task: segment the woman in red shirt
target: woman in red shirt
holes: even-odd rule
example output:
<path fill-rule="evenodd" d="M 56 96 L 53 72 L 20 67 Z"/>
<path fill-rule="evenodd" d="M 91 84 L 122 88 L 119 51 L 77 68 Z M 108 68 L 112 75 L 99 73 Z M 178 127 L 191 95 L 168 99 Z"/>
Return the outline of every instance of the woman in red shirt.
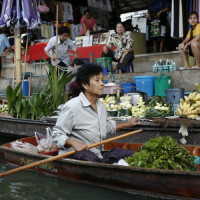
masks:
<path fill-rule="evenodd" d="M 94 17 L 92 17 L 89 9 L 87 9 L 84 11 L 84 15 L 81 19 L 81 25 L 82 25 L 80 33 L 81 35 L 85 35 L 89 29 L 90 33 L 91 32 L 94 30 L 94 31 L 97 31 L 97 27 L 96 20 Z M 93 28 L 94 26 L 94 29 Z"/>

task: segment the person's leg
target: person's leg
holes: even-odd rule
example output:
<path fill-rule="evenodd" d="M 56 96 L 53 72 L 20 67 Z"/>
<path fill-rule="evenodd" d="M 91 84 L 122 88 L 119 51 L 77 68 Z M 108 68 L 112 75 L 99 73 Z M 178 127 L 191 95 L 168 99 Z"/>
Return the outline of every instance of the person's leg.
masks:
<path fill-rule="evenodd" d="M 155 54 L 157 51 L 157 40 L 153 40 L 153 50 Z"/>
<path fill-rule="evenodd" d="M 118 63 L 117 66 L 117 68 L 121 69 L 122 72 L 126 72 L 126 66 L 131 62 L 134 60 L 134 54 L 131 52 L 130 52 L 127 54 L 126 55 L 124 58 L 123 62 L 122 63 Z"/>
<path fill-rule="evenodd" d="M 66 157 L 67 158 L 73 159 L 86 161 L 97 162 L 102 162 L 103 160 L 99 158 L 96 154 L 88 150 L 82 150 L 84 151 L 77 152 L 74 154 L 70 156 Z"/>
<path fill-rule="evenodd" d="M 117 163 L 120 159 L 124 159 L 126 157 L 131 157 L 135 152 L 132 150 L 117 148 L 115 148 L 109 151 L 104 151 L 102 152 L 103 158 L 103 162 L 105 163 L 114 164 L 112 163 Z"/>
<path fill-rule="evenodd" d="M 188 52 L 183 50 L 183 48 L 182 50 L 180 44 L 179 47 L 179 51 L 182 56 L 184 65 L 184 66 L 182 67 L 186 69 L 191 67 L 189 65 Z"/>
<path fill-rule="evenodd" d="M 199 67 L 200 67 L 200 45 L 198 41 L 193 41 L 192 40 L 191 45 L 192 52 L 195 58 L 196 62 L 196 66 Z"/>
<path fill-rule="evenodd" d="M 160 52 L 162 52 L 163 51 L 165 38 L 166 32 L 166 26 L 162 25 L 161 26 L 161 33 L 160 46 Z"/>
<path fill-rule="evenodd" d="M 103 52 L 102 53 L 101 57 L 111 57 L 113 61 L 117 61 L 115 57 L 114 56 L 114 52 L 112 50 L 108 49 L 108 53 L 107 54 Z"/>

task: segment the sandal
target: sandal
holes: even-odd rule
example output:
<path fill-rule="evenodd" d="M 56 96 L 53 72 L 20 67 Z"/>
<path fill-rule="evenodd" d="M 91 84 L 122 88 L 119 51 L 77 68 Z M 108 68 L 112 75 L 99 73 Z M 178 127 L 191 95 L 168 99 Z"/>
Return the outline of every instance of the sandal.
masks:
<path fill-rule="evenodd" d="M 190 68 L 195 69 L 200 69 L 198 66 L 193 66 Z"/>

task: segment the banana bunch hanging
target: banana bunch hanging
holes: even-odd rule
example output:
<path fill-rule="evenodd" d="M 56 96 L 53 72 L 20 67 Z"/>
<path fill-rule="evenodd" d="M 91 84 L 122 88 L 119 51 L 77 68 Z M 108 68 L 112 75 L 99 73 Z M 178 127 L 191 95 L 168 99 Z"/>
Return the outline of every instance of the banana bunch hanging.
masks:
<path fill-rule="evenodd" d="M 186 96 L 184 96 L 184 99 L 186 100 L 180 99 L 180 103 L 176 111 L 176 114 L 179 116 L 183 116 L 189 118 L 197 118 L 199 116 L 200 110 L 200 94 L 198 94 L 195 92 L 191 93 L 188 97 Z"/>

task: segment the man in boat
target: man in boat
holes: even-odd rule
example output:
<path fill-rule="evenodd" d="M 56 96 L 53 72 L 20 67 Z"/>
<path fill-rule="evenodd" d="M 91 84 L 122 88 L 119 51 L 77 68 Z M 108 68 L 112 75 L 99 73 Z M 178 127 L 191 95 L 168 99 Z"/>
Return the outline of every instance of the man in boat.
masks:
<path fill-rule="evenodd" d="M 103 94 L 104 85 L 103 82 L 102 68 L 100 66 L 93 64 L 85 64 L 80 68 L 79 68 L 77 73 L 76 80 L 81 90 L 82 91 L 78 97 L 72 99 L 66 103 L 63 107 L 60 115 L 53 129 L 52 134 L 53 140 L 57 145 L 60 150 L 58 154 L 61 154 L 75 149 L 76 153 L 68 158 L 70 158 L 81 160 L 109 163 L 113 163 L 117 162 L 122 158 L 131 156 L 134 152 L 131 150 L 121 149 L 117 148 L 110 151 L 104 151 L 103 146 L 99 146 L 88 150 L 88 145 L 99 142 L 105 139 L 108 134 L 115 134 L 117 130 L 127 127 L 135 126 L 139 124 L 138 118 L 130 118 L 127 122 L 119 124 L 112 120 L 107 120 L 107 112 L 105 107 L 98 98 Z"/>

